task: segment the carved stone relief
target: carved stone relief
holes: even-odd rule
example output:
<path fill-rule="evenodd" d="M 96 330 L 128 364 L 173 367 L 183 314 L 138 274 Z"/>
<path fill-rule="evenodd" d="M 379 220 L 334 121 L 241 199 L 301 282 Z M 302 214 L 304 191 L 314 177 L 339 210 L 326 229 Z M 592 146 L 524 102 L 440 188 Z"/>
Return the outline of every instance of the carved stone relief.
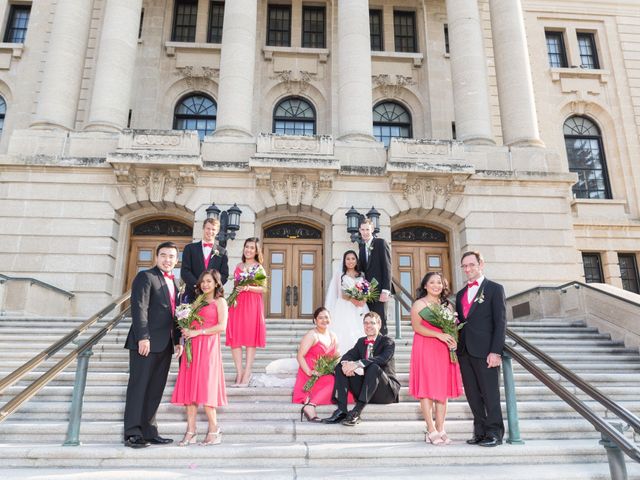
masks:
<path fill-rule="evenodd" d="M 202 88 L 215 79 L 219 79 L 219 69 L 206 66 L 193 67 L 191 64 L 183 67 L 177 67 L 176 75 L 182 78 L 184 78 L 189 88 Z"/>
<path fill-rule="evenodd" d="M 162 202 L 167 196 L 170 190 L 174 188 L 176 196 L 183 193 L 185 186 L 195 184 L 197 180 L 197 171 L 195 167 L 189 166 L 180 167 L 176 170 L 172 169 L 150 168 L 137 168 L 130 165 L 121 164 L 119 165 L 114 165 L 114 170 L 118 183 L 123 185 L 128 185 L 132 193 L 139 197 L 140 190 L 145 192 L 150 202 Z"/>
<path fill-rule="evenodd" d="M 399 94 L 402 89 L 412 85 L 415 85 L 416 83 L 411 76 L 384 74 L 377 75 L 373 75 L 372 78 L 374 86 L 380 88 L 384 96 L 395 96 Z"/>
<path fill-rule="evenodd" d="M 287 93 L 300 95 L 306 92 L 312 80 L 315 80 L 317 73 L 305 71 L 298 71 L 296 75 L 293 74 L 292 70 L 284 70 L 282 71 L 273 72 L 276 74 L 270 78 L 277 80 L 283 84 Z"/>

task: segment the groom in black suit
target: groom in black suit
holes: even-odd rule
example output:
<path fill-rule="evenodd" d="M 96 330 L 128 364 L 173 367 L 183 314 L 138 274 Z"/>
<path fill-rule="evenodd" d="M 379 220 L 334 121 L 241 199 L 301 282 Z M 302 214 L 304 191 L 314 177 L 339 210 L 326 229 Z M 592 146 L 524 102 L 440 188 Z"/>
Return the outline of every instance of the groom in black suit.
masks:
<path fill-rule="evenodd" d="M 344 355 L 335 370 L 335 381 L 333 399 L 337 404 L 337 408 L 330 418 L 323 419 L 324 423 L 336 423 L 340 422 L 344 425 L 353 426 L 361 422 L 361 412 L 368 403 L 382 404 L 397 403 L 399 399 L 400 384 L 395 375 L 395 362 L 394 358 L 395 344 L 392 339 L 384 335 L 380 334 L 381 322 L 379 315 L 374 312 L 369 312 L 364 315 L 363 321 L 364 331 L 366 336 L 359 339 L 353 348 Z M 356 406 L 347 414 L 347 400 L 350 391 L 356 400 Z"/>
<path fill-rule="evenodd" d="M 391 280 L 391 257 L 389 245 L 384 239 L 373 237 L 374 226 L 371 220 L 365 219 L 360 222 L 359 231 L 362 238 L 362 242 L 359 248 L 359 270 L 364 273 L 366 279 L 370 282 L 375 278 L 381 293 L 377 301 L 367 303 L 369 310 L 375 312 L 380 316 L 382 323 L 381 333 L 386 336 L 388 332 L 387 325 L 385 307 L 386 303 L 389 299 Z"/>
<path fill-rule="evenodd" d="M 156 250 L 156 267 L 138 273 L 133 282 L 131 294 L 131 308 L 132 324 L 124 347 L 129 350 L 129 376 L 124 417 L 124 432 L 125 446 L 133 448 L 143 448 L 153 444 L 169 444 L 172 440 L 159 436 L 155 417 L 165 388 L 172 356 L 175 347 L 176 358 L 180 356 L 183 348 L 180 344 L 180 332 L 174 322 L 174 315 L 178 289 L 172 273 L 178 259 L 178 248 L 173 242 L 166 242 L 159 245 Z"/>
<path fill-rule="evenodd" d="M 474 435 L 466 443 L 489 447 L 501 444 L 504 433 L 504 426 L 500 402 L 499 381 L 499 369 L 505 341 L 506 323 L 506 313 L 505 294 L 503 286 L 485 278 L 483 274 L 484 260 L 479 252 L 471 251 L 463 254 L 461 264 L 463 270 L 467 278 L 467 285 L 456 294 L 456 308 L 459 320 L 465 324 L 461 330 L 457 350 L 465 394 L 474 418 Z"/>
<path fill-rule="evenodd" d="M 200 275 L 206 270 L 212 269 L 216 270 L 220 273 L 222 285 L 226 283 L 229 273 L 227 253 L 225 249 L 215 242 L 215 238 L 219 231 L 220 227 L 220 223 L 218 219 L 206 218 L 203 224 L 203 230 L 202 241 L 194 242 L 186 245 L 183 252 L 181 270 L 181 278 L 185 283 L 185 293 L 189 301 L 195 300 L 195 286 Z"/>

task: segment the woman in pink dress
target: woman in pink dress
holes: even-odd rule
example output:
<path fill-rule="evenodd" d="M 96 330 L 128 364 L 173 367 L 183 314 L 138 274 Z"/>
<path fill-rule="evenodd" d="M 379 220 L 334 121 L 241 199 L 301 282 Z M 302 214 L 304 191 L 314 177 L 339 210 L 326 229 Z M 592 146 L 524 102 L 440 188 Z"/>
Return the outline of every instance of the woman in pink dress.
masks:
<path fill-rule="evenodd" d="M 203 405 L 208 421 L 208 432 L 201 445 L 212 445 L 221 443 L 221 433 L 217 423 L 216 407 L 227 405 L 227 399 L 221 350 L 220 334 L 225 330 L 227 322 L 227 307 L 220 275 L 216 270 L 207 270 L 200 275 L 197 284 L 199 293 L 205 293 L 208 304 L 200 309 L 198 313 L 203 320 L 202 324 L 196 321 L 192 322 L 191 329 L 183 329 L 183 337 L 191 339 L 192 361 L 188 364 L 186 352 L 182 354 L 177 378 L 171 401 L 174 404 L 186 406 L 187 420 L 187 430 L 179 446 L 185 446 L 196 443 L 196 417 L 198 405 Z"/>
<path fill-rule="evenodd" d="M 427 427 L 425 440 L 433 444 L 447 444 L 451 442 L 444 429 L 448 398 L 455 398 L 463 393 L 459 363 L 451 363 L 449 349 L 455 349 L 457 344 L 455 339 L 427 321 L 429 312 L 427 306 L 434 304 L 439 304 L 454 310 L 447 298 L 449 292 L 446 279 L 438 272 L 430 272 L 422 279 L 416 300 L 411 308 L 411 322 L 414 334 L 410 363 L 409 393 L 420 401 L 421 408 Z"/>
<path fill-rule="evenodd" d="M 239 292 L 236 306 L 229 306 L 229 320 L 226 331 L 226 345 L 232 348 L 232 356 L 236 370 L 235 387 L 248 386 L 250 380 L 257 347 L 263 348 L 266 344 L 266 328 L 262 295 L 265 287 L 257 286 L 237 286 L 238 277 L 242 271 L 248 271 L 256 266 L 264 272 L 262 265 L 263 259 L 259 238 L 252 237 L 245 240 L 243 249 L 242 262 L 236 266 L 234 273 L 236 288 Z M 246 347 L 246 359 L 244 367 L 242 361 L 242 347 Z"/>
<path fill-rule="evenodd" d="M 338 356 L 336 335 L 328 329 L 331 322 L 329 311 L 324 307 L 319 307 L 313 314 L 314 328 L 310 330 L 303 336 L 298 349 L 297 358 L 299 365 L 296 381 L 293 392 L 292 402 L 304 404 L 301 410 L 301 422 L 305 416 L 309 422 L 322 422 L 316 414 L 315 405 L 327 405 L 332 403 L 331 399 L 334 387 L 334 375 L 328 375 L 320 376 L 310 391 L 304 391 L 304 385 L 315 372 L 314 367 L 319 357 L 324 356 Z"/>

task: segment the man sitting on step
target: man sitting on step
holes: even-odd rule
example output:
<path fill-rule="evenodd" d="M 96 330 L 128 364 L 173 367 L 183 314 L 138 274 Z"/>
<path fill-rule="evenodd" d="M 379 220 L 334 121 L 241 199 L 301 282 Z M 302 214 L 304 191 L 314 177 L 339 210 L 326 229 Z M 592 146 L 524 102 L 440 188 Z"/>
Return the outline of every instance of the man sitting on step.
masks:
<path fill-rule="evenodd" d="M 353 348 L 344 355 L 335 370 L 335 382 L 333 400 L 337 404 L 337 408 L 331 417 L 324 419 L 323 423 L 336 423 L 340 422 L 344 425 L 353 426 L 360 422 L 362 410 L 369 403 L 382 404 L 397 403 L 399 399 L 400 384 L 395 377 L 395 363 L 394 358 L 395 344 L 392 339 L 379 333 L 382 325 L 380 316 L 374 312 L 367 312 L 363 318 L 364 332 L 366 336 L 359 339 Z M 356 405 L 349 413 L 347 409 L 347 398 L 350 390 L 356 400 Z"/>

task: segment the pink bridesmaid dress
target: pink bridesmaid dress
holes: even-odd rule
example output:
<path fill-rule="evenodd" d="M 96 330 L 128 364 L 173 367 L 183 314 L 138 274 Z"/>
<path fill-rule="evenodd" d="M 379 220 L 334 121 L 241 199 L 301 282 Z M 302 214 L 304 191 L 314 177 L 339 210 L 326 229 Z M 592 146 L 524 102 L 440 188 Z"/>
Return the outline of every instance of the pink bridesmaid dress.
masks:
<path fill-rule="evenodd" d="M 221 350 L 220 334 L 213 335 L 200 335 L 191 339 L 192 357 L 192 362 L 188 365 L 185 351 L 181 358 L 178 375 L 170 403 L 181 405 L 195 404 L 216 407 L 227 405 L 227 399 Z M 197 322 L 192 323 L 192 328 L 200 330 L 213 327 L 218 324 L 217 306 L 212 303 L 202 308 L 198 313 L 204 321 L 202 325 Z"/>
<path fill-rule="evenodd" d="M 226 340 L 225 345 L 232 348 L 247 347 L 265 347 L 266 343 L 266 327 L 264 313 L 263 297 L 261 293 L 244 291 L 239 293 L 236 306 L 229 306 L 229 314 L 226 332 Z M 236 267 L 234 274 L 234 279 L 241 270 L 240 267 Z"/>
<path fill-rule="evenodd" d="M 328 405 L 332 403 L 332 399 L 335 377 L 332 375 L 324 375 L 319 378 L 310 391 L 303 391 L 304 384 L 311 378 L 299 367 L 297 374 L 296 382 L 293 391 L 292 403 L 305 403 L 309 398 L 309 402 L 316 405 Z M 328 347 L 319 341 L 310 348 L 304 357 L 310 369 L 313 369 L 317 360 L 320 356 L 327 355 L 332 356 L 336 354 L 336 343 L 334 339 Z M 354 402 L 351 394 L 349 392 L 349 402 Z"/>
<path fill-rule="evenodd" d="M 441 401 L 451 398 L 459 397 L 463 392 L 461 375 L 458 363 L 451 363 L 449 351 L 447 345 L 434 337 L 427 337 L 414 332 L 410 363 L 409 392 L 416 399 L 426 398 Z M 442 330 L 430 324 L 424 317 L 425 308 L 420 313 L 422 324 L 425 328 L 441 333 Z"/>

